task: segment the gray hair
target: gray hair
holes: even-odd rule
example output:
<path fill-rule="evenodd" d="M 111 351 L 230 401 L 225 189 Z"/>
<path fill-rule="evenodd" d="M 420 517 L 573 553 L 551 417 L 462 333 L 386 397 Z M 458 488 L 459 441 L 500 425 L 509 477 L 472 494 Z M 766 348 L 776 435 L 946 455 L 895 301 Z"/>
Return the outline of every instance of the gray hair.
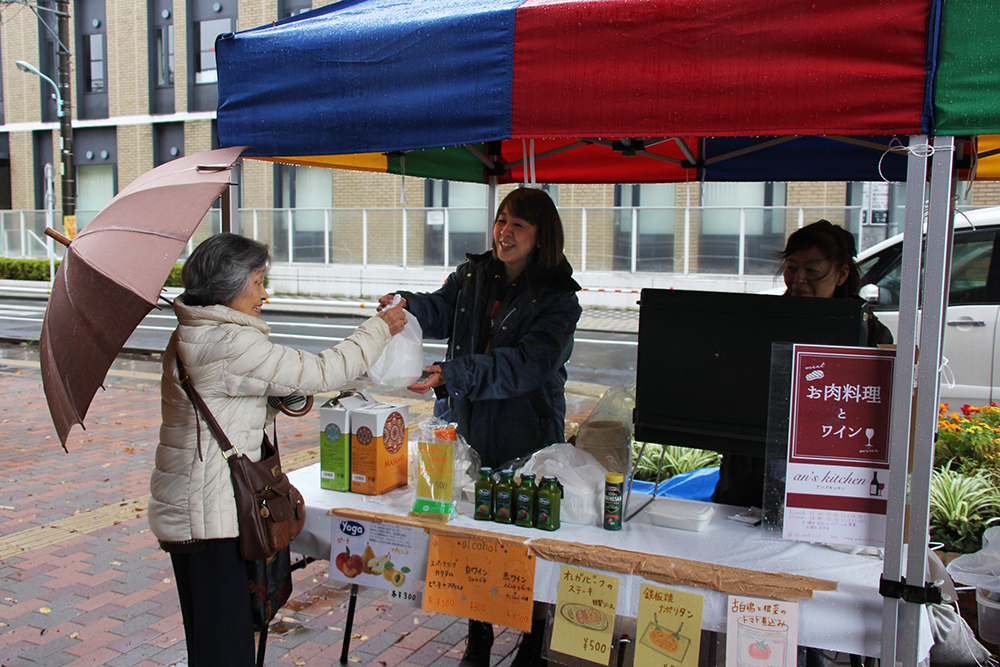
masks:
<path fill-rule="evenodd" d="M 237 234 L 223 233 L 213 236 L 201 243 L 188 258 L 182 269 L 182 279 L 185 289 L 183 300 L 186 305 L 207 306 L 228 303 L 241 294 L 246 286 L 252 272 L 256 270 L 266 270 L 270 261 L 269 249 L 267 245 Z"/>

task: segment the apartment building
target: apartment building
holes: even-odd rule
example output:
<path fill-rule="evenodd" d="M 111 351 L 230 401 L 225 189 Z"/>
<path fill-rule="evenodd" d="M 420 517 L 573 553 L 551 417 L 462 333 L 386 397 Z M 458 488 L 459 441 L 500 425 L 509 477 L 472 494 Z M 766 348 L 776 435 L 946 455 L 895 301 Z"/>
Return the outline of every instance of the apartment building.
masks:
<path fill-rule="evenodd" d="M 82 228 L 122 187 L 147 170 L 175 158 L 216 147 L 217 80 L 213 45 L 218 34 L 261 25 L 311 9 L 311 0 L 71 0 L 70 6 L 71 99 L 77 202 L 77 228 Z M 614 275 L 773 276 L 773 254 L 790 231 L 822 216 L 849 227 L 865 247 L 895 232 L 906 189 L 897 183 L 818 183 L 725 183 L 546 185 L 563 212 L 569 259 L 583 274 L 599 274 L 597 285 Z M 488 216 L 485 185 L 291 166 L 246 159 L 239 173 L 240 231 L 272 244 L 277 263 L 445 268 L 456 264 L 468 252 L 485 249 Z M 0 209 L 35 212 L 44 208 L 46 163 L 55 164 L 55 208 L 60 208 L 58 112 L 51 87 L 41 77 L 18 70 L 16 61 L 26 61 L 56 80 L 59 48 L 55 0 L 38 0 L 37 5 L 4 4 L 0 20 Z M 972 205 L 1000 204 L 999 184 L 980 184 L 962 201 Z M 212 224 L 205 224 L 198 237 L 212 233 Z"/>

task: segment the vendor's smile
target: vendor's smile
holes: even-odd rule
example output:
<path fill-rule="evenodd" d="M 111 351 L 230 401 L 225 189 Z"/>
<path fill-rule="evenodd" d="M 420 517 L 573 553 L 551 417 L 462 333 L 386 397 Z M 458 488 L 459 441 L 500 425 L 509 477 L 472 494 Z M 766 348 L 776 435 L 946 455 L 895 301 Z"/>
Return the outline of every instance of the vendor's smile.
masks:
<path fill-rule="evenodd" d="M 537 241 L 537 228 L 525 220 L 509 214 L 505 208 L 498 214 L 494 227 L 493 233 L 494 247 L 497 257 L 506 265 L 508 278 L 513 278 L 524 269 L 532 252 L 535 250 Z"/>

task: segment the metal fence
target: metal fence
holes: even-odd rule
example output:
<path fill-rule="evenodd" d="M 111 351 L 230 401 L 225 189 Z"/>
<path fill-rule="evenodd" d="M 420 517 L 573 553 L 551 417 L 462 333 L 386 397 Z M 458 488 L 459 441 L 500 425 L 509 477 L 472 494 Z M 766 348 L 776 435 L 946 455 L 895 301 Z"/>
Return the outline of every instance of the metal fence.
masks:
<path fill-rule="evenodd" d="M 893 225 L 862 225 L 863 207 L 637 207 L 560 207 L 564 226 L 566 255 L 577 271 L 643 272 L 743 276 L 772 275 L 778 267 L 775 256 L 792 230 L 823 217 L 852 231 L 863 248 L 894 233 Z M 270 245 L 275 263 L 354 266 L 445 267 L 459 264 L 468 252 L 480 252 L 488 247 L 486 208 L 401 208 L 241 209 L 233 229 Z M 0 211 L 0 256 L 14 258 L 47 258 L 44 211 Z M 201 240 L 221 230 L 221 210 L 211 208 L 181 257 L 182 261 Z M 78 221 L 90 221 L 97 212 L 79 211 Z M 62 256 L 61 245 L 53 244 L 57 258 Z M 900 212 L 889 219 L 901 219 Z"/>

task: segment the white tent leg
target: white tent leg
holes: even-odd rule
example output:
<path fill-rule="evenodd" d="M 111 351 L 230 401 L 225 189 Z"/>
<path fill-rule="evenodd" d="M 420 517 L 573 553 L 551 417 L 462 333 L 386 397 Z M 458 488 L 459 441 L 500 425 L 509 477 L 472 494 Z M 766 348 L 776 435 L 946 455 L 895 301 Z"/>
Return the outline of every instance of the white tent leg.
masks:
<path fill-rule="evenodd" d="M 917 314 L 919 307 L 919 280 L 922 255 L 922 229 L 928 165 L 928 159 L 922 152 L 914 151 L 909 154 L 908 161 L 903 252 L 899 313 L 896 341 L 897 346 L 892 399 L 890 465 L 892 471 L 907 471 L 910 436 L 911 389 L 913 385 Z M 902 574 L 902 551 L 906 497 L 905 472 L 894 472 L 889 487 L 883 578 L 889 581 L 899 581 Z M 899 600 L 886 596 L 883 607 L 881 660 L 884 665 L 893 666 L 896 661 L 896 644 L 899 615 Z M 909 147 L 926 145 L 927 135 L 916 135 L 909 138 Z"/>
<path fill-rule="evenodd" d="M 488 182 L 486 220 L 486 249 L 492 248 L 493 241 L 492 238 L 492 232 L 493 222 L 497 213 L 498 199 L 498 178 L 494 175 L 490 175 Z"/>
<path fill-rule="evenodd" d="M 955 137 L 935 137 L 931 177 L 930 202 L 927 229 L 927 251 L 920 329 L 920 362 L 918 370 L 918 395 L 914 428 L 915 440 L 910 490 L 910 515 L 906 577 L 907 582 L 919 586 L 925 583 L 930 484 L 933 468 L 933 444 L 937 428 L 939 390 L 946 308 L 948 301 L 953 234 L 953 215 L 952 196 L 954 191 Z M 908 667 L 917 665 L 919 623 L 922 605 L 906 601 L 904 608 L 903 664 Z"/>

